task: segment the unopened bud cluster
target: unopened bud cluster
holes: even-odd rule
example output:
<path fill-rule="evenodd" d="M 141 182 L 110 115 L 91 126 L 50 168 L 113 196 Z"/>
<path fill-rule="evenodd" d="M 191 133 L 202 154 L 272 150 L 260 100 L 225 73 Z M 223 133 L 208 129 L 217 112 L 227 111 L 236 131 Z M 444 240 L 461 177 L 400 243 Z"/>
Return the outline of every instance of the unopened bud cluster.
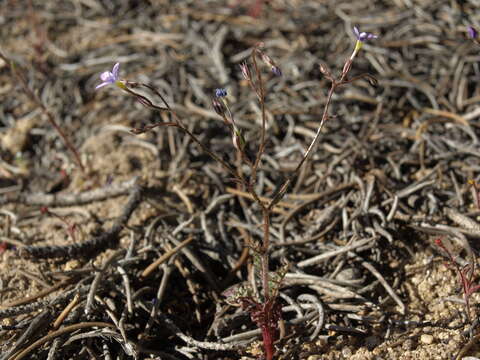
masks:
<path fill-rule="evenodd" d="M 222 98 L 226 97 L 227 93 L 226 89 L 222 88 L 219 88 L 215 89 L 215 96 L 212 100 L 212 104 L 213 108 L 217 114 L 225 118 L 225 114 L 226 108 L 225 104 Z"/>
<path fill-rule="evenodd" d="M 269 56 L 259 49 L 258 50 L 258 51 L 262 60 L 265 64 L 269 66 L 272 72 L 275 76 L 282 76 L 282 72 L 281 70 L 276 64 L 270 56 Z"/>

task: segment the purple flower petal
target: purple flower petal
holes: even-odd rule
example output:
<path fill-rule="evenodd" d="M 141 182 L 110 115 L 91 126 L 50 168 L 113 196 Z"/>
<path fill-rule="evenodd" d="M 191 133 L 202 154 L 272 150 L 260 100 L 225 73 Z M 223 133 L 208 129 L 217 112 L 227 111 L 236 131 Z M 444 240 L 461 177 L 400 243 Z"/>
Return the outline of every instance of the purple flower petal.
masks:
<path fill-rule="evenodd" d="M 271 71 L 272 69 L 273 74 L 279 77 L 282 76 L 282 72 L 280 68 L 277 66 L 272 66 Z"/>
<path fill-rule="evenodd" d="M 358 40 L 360 36 L 360 33 L 357 27 L 355 25 L 353 29 L 355 35 Z"/>
<path fill-rule="evenodd" d="M 227 92 L 226 89 L 222 88 L 217 88 L 215 91 L 215 96 L 219 98 L 221 97 L 225 97 L 227 96 Z"/>
<path fill-rule="evenodd" d="M 100 84 L 95 87 L 96 90 L 105 86 L 110 85 L 110 83 L 108 82 L 104 82 Z"/>
<path fill-rule="evenodd" d="M 117 62 L 114 66 L 112 70 L 112 74 L 114 78 L 118 79 L 119 73 L 119 69 L 120 63 Z"/>
<path fill-rule="evenodd" d="M 103 72 L 100 76 L 101 80 L 105 82 L 109 80 L 111 78 L 111 74 L 110 71 L 107 71 Z"/>
<path fill-rule="evenodd" d="M 467 28 L 468 36 L 473 39 L 476 39 L 478 34 L 477 30 L 473 27 L 472 26 L 468 26 Z"/>
<path fill-rule="evenodd" d="M 367 40 L 369 40 L 378 38 L 378 36 L 371 33 L 364 32 L 360 32 L 358 28 L 355 26 L 353 29 L 353 31 L 358 41 L 363 42 L 364 42 Z"/>
<path fill-rule="evenodd" d="M 103 82 L 96 86 L 96 89 L 102 88 L 102 87 L 116 83 L 119 79 L 119 68 L 120 64 L 116 63 L 113 67 L 112 71 L 105 71 L 100 74 L 100 78 Z"/>

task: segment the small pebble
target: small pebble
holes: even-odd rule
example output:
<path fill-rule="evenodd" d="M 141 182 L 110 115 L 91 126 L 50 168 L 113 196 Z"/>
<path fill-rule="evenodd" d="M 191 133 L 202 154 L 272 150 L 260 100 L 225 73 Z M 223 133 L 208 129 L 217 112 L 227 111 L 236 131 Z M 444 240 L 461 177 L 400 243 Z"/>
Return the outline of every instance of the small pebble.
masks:
<path fill-rule="evenodd" d="M 372 350 L 380 344 L 381 342 L 380 338 L 376 336 L 370 336 L 365 339 L 365 345 L 370 351 Z"/>
<path fill-rule="evenodd" d="M 10 318 L 4 318 L 1 323 L 2 326 L 12 326 L 14 325 L 14 321 Z"/>
<path fill-rule="evenodd" d="M 423 334 L 420 339 L 422 343 L 428 345 L 432 344 L 434 339 L 432 335 L 427 334 Z"/>
<path fill-rule="evenodd" d="M 406 351 L 410 351 L 414 348 L 414 344 L 412 340 L 413 339 L 407 339 L 403 342 L 402 347 L 402 349 Z"/>
<path fill-rule="evenodd" d="M 348 347 L 344 347 L 342 350 L 342 354 L 344 357 L 345 358 L 350 358 L 348 357 L 352 356 L 352 350 Z"/>
<path fill-rule="evenodd" d="M 355 268 L 346 268 L 342 270 L 337 274 L 336 279 L 341 281 L 357 283 L 361 283 L 364 281 L 361 277 L 361 272 L 359 269 Z"/>
<path fill-rule="evenodd" d="M 65 265 L 64 271 L 70 271 L 79 268 L 81 264 L 80 263 L 78 260 L 74 259 L 68 261 Z"/>

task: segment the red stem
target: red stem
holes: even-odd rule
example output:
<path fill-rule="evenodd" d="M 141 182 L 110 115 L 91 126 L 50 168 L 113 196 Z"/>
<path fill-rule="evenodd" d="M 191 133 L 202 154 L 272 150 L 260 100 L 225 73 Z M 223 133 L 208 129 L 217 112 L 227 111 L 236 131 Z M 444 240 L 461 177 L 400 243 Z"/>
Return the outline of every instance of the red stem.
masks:
<path fill-rule="evenodd" d="M 264 300 L 267 304 L 270 300 L 269 277 L 269 253 L 268 255 L 270 239 L 269 241 L 270 212 L 269 209 L 263 208 L 264 226 L 264 234 L 262 248 L 261 252 L 262 266 L 262 274 L 264 294 Z"/>
<path fill-rule="evenodd" d="M 262 326 L 262 336 L 265 353 L 266 360 L 272 360 L 274 355 L 273 340 L 271 325 L 270 327 L 269 324 L 266 324 Z"/>

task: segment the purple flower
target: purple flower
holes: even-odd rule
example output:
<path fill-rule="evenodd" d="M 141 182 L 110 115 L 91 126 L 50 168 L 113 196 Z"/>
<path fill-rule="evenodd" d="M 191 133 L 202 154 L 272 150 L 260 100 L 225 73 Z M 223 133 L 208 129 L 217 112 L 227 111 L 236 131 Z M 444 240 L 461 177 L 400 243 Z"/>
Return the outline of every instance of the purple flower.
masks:
<path fill-rule="evenodd" d="M 101 74 L 100 77 L 102 81 L 103 82 L 96 86 L 96 90 L 103 87 L 108 85 L 115 84 L 119 79 L 119 68 L 120 64 L 116 63 L 113 67 L 111 73 L 110 71 L 106 71 Z"/>
<path fill-rule="evenodd" d="M 375 39 L 379 37 L 378 36 L 371 33 L 364 32 L 360 32 L 356 26 L 353 29 L 355 35 L 358 41 L 363 42 L 364 42 L 367 40 Z"/>
<path fill-rule="evenodd" d="M 478 34 L 477 30 L 473 27 L 472 26 L 468 26 L 467 28 L 468 36 L 473 39 L 476 39 Z"/>
<path fill-rule="evenodd" d="M 215 91 L 215 96 L 218 98 L 225 97 L 227 96 L 227 92 L 226 89 L 222 88 L 217 88 Z"/>
<path fill-rule="evenodd" d="M 271 67 L 271 69 L 274 75 L 279 77 L 282 76 L 282 72 L 280 68 L 279 67 L 274 65 L 274 66 Z"/>

